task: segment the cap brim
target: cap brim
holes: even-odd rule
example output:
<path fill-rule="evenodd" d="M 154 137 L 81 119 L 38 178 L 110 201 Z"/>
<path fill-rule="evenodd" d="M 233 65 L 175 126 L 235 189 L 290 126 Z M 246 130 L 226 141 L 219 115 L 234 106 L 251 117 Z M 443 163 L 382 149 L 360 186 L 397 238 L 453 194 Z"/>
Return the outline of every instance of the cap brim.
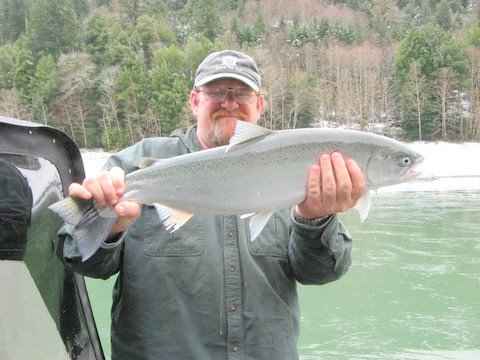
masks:
<path fill-rule="evenodd" d="M 220 79 L 225 79 L 229 78 L 238 80 L 242 82 L 247 85 L 255 91 L 259 91 L 259 87 L 251 80 L 244 76 L 238 74 L 228 73 L 220 73 L 209 76 L 208 76 L 203 79 L 199 81 L 195 82 L 194 86 L 196 87 L 204 85 L 212 81 Z"/>

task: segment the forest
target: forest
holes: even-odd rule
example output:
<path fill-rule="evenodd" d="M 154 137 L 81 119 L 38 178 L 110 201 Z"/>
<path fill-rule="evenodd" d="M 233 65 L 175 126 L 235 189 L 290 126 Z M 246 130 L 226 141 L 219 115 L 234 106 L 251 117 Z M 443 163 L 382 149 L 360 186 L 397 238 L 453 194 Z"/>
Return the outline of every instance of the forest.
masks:
<path fill-rule="evenodd" d="M 102 147 L 107 150 L 119 149 L 148 136 L 164 136 L 193 122 L 187 102 L 197 65 L 210 51 L 229 48 L 243 51 L 255 58 L 262 72 L 267 108 L 260 121 L 261 125 L 274 129 L 322 126 L 356 128 L 380 133 L 407 141 L 480 141 L 480 4 L 474 0 L 103 0 L 0 0 L 0 115 L 37 122 L 62 129 L 82 148 Z"/>

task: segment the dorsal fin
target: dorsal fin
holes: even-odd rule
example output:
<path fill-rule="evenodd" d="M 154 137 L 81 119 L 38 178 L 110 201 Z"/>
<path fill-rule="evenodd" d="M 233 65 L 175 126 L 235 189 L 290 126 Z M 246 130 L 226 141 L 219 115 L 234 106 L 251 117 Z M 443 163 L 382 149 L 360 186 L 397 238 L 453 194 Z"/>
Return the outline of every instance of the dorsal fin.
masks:
<path fill-rule="evenodd" d="M 256 140 L 258 140 L 275 132 L 265 128 L 254 124 L 239 120 L 237 120 L 234 134 L 230 140 L 229 144 L 226 150 L 226 152 L 232 151 L 239 146 L 246 143 Z"/>

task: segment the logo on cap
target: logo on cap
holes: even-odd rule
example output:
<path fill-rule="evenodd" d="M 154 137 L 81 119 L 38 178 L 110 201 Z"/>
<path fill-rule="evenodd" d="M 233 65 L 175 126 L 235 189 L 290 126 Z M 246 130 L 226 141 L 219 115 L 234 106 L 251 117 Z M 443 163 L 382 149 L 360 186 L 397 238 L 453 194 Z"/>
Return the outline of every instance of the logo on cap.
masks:
<path fill-rule="evenodd" d="M 236 66 L 238 59 L 232 56 L 227 56 L 222 59 L 222 63 L 226 68 L 230 69 L 234 69 Z"/>

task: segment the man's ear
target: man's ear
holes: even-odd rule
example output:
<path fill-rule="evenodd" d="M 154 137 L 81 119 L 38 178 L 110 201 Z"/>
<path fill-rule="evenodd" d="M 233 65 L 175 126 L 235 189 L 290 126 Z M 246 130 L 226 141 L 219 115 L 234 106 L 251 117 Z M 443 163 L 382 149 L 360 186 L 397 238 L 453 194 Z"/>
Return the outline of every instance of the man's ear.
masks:
<path fill-rule="evenodd" d="M 257 98 L 257 109 L 259 114 L 262 115 L 264 111 L 265 107 L 265 99 L 263 94 L 259 94 Z"/>
<path fill-rule="evenodd" d="M 194 90 L 191 90 L 189 100 L 190 105 L 193 115 L 197 115 L 196 114 L 198 108 L 199 100 L 199 92 Z"/>

